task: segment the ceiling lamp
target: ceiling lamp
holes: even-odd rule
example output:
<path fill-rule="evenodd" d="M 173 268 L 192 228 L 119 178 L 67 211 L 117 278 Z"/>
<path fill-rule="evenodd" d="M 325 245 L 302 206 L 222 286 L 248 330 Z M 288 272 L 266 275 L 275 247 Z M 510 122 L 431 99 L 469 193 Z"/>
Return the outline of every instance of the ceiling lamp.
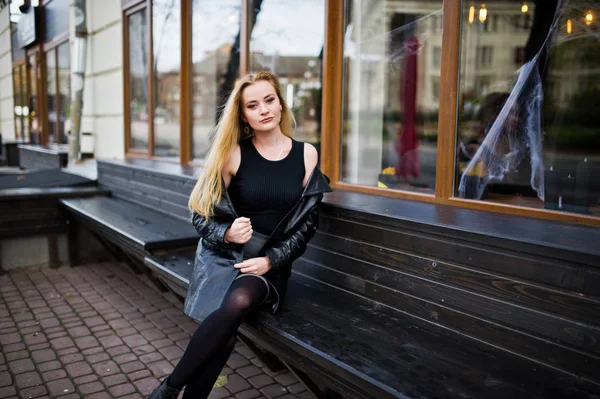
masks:
<path fill-rule="evenodd" d="M 572 32 L 572 21 L 569 19 L 568 18 L 566 25 L 566 29 L 568 34 L 571 34 Z"/>
<path fill-rule="evenodd" d="M 585 22 L 588 26 L 592 23 L 594 18 L 592 12 L 590 11 L 586 14 L 585 18 Z"/>
<path fill-rule="evenodd" d="M 523 2 L 523 4 L 521 8 L 521 12 L 523 13 L 527 13 L 528 11 L 528 6 L 526 2 Z"/>
<path fill-rule="evenodd" d="M 479 19 L 481 23 L 484 23 L 486 21 L 487 17 L 487 10 L 485 4 L 482 4 L 480 9 L 479 12 Z"/>

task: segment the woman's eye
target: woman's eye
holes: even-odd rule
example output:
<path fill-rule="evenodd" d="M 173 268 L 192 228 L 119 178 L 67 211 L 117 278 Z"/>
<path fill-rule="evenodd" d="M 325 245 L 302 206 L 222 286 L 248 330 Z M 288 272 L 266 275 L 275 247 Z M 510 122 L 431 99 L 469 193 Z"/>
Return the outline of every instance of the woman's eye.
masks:
<path fill-rule="evenodd" d="M 269 103 L 272 103 L 274 100 L 274 98 L 271 98 L 267 99 L 268 104 Z"/>
<path fill-rule="evenodd" d="M 256 108 L 256 105 L 255 104 L 250 104 L 252 105 L 248 105 L 249 110 L 250 109 L 252 109 Z"/>

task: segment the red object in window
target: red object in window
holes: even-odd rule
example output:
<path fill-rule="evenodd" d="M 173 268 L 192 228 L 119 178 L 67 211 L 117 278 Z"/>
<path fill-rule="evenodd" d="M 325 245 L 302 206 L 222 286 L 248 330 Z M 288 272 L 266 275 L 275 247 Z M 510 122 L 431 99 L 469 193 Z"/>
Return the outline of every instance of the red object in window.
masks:
<path fill-rule="evenodd" d="M 401 83 L 400 102 L 402 104 L 404 119 L 397 136 L 395 148 L 398 155 L 398 160 L 395 169 L 396 175 L 404 177 L 406 180 L 409 176 L 420 177 L 420 168 L 418 146 L 419 145 L 416 133 L 416 100 L 417 78 L 417 53 L 419 49 L 419 41 L 415 36 L 406 40 L 404 44 L 404 68 L 403 79 Z"/>

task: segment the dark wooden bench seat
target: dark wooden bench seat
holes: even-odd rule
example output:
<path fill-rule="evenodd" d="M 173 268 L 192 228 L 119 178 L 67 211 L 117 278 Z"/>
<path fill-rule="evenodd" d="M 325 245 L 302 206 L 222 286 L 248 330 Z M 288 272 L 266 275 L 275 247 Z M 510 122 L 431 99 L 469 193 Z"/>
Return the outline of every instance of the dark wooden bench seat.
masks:
<path fill-rule="evenodd" d="M 77 219 L 82 222 L 92 230 L 118 245 L 123 244 L 136 252 L 144 254 L 154 251 L 196 245 L 198 241 L 198 235 L 190 222 L 175 218 L 166 214 L 135 203 L 112 197 L 94 197 L 92 198 L 68 199 L 61 200 L 62 207 L 70 212 Z"/>
<path fill-rule="evenodd" d="M 432 329 L 424 321 L 384 307 L 377 311 L 357 296 L 316 281 L 298 273 L 294 273 L 291 278 L 286 302 L 276 317 L 263 311 L 257 319 L 243 325 L 240 331 L 245 337 L 273 353 L 297 374 L 320 397 L 335 397 L 332 391 L 344 398 L 564 398 L 587 397 L 595 388 L 574 376 L 569 376 L 521 357 L 516 357 L 446 328 Z M 194 260 L 194 253 L 190 251 L 146 258 L 145 262 L 174 292 L 185 295 Z"/>
<path fill-rule="evenodd" d="M 0 189 L 0 240 L 7 240 L 36 235 L 47 235 L 49 259 L 50 266 L 54 267 L 59 265 L 58 246 L 57 234 L 72 233 L 69 219 L 59 208 L 60 199 L 77 198 L 87 198 L 95 196 L 107 196 L 110 191 L 92 186 L 75 186 L 73 187 L 40 187 L 10 188 Z M 74 254 L 75 249 L 71 245 L 71 240 L 69 240 L 69 259 L 72 265 L 75 258 Z M 0 274 L 3 268 L 0 264 Z"/>
<path fill-rule="evenodd" d="M 32 188 L 35 187 L 64 187 L 87 186 L 96 186 L 96 181 L 71 173 L 62 171 L 61 169 L 48 169 L 50 170 L 28 171 L 23 171 L 17 174 L 12 174 L 0 176 L 0 189 Z"/>

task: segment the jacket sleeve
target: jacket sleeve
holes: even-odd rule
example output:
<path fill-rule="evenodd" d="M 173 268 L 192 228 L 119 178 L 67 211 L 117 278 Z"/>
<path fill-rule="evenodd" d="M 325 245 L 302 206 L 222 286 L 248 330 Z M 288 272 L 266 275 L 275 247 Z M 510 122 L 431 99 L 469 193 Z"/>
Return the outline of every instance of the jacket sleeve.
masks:
<path fill-rule="evenodd" d="M 192 223 L 196 230 L 202 238 L 204 240 L 212 244 L 226 248 L 234 246 L 236 244 L 227 244 L 224 240 L 224 236 L 227 229 L 231 226 L 231 222 L 224 222 L 212 218 L 207 221 L 206 218 L 194 212 L 192 219 Z"/>
<path fill-rule="evenodd" d="M 297 230 L 288 238 L 281 241 L 272 247 L 265 250 L 264 252 L 271 262 L 273 271 L 280 270 L 284 265 L 289 265 L 298 258 L 305 252 L 307 244 L 313 237 L 318 227 L 319 215 L 319 201 L 308 211 L 305 221 L 301 222 Z"/>

